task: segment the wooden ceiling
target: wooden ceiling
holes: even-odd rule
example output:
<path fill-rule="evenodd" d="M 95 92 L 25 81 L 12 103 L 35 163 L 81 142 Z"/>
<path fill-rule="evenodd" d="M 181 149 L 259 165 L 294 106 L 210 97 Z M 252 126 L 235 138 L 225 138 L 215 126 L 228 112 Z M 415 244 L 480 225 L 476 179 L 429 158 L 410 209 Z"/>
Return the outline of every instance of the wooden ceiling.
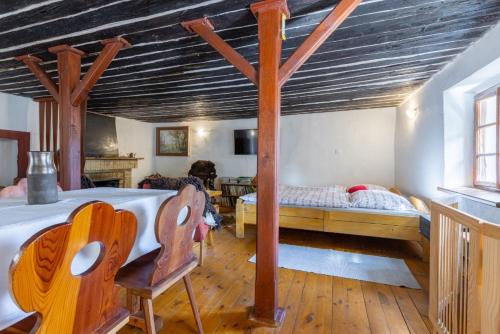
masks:
<path fill-rule="evenodd" d="M 100 40 L 121 35 L 132 44 L 132 48 L 121 51 L 92 91 L 88 105 L 89 111 L 151 122 L 161 122 L 200 119 L 227 119 L 255 117 L 257 110 L 257 94 L 253 84 L 229 64 L 199 37 L 188 33 L 179 24 L 183 21 L 208 16 L 221 36 L 252 63 L 258 61 L 257 24 L 247 7 L 255 1 L 241 0 L 187 0 L 177 1 L 153 0 L 1 0 L 0 5 L 0 92 L 36 98 L 49 95 L 24 65 L 14 60 L 14 56 L 31 53 L 44 60 L 43 66 L 57 83 L 55 56 L 47 52 L 48 47 L 60 44 L 70 44 L 88 53 L 83 60 L 83 73 L 87 70 L 101 49 Z M 282 114 L 294 114 L 396 106 L 408 95 L 479 38 L 500 19 L 500 0 L 365 0 L 347 20 L 293 77 L 284 87 Z M 286 24 L 287 39 L 284 43 L 283 58 L 287 58 L 291 53 L 329 12 L 338 0 L 288 0 L 292 17 Z"/>

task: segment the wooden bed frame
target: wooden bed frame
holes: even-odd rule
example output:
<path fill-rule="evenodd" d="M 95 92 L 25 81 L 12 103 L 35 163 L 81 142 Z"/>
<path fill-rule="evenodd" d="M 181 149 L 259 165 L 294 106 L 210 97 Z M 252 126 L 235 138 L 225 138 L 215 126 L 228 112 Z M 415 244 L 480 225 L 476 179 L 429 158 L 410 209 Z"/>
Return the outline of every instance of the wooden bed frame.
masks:
<path fill-rule="evenodd" d="M 417 242 L 422 248 L 422 258 L 428 261 L 429 249 L 429 242 L 420 232 L 419 228 L 420 222 L 420 216 L 415 216 L 358 212 L 347 209 L 331 210 L 319 208 L 308 208 L 280 206 L 279 221 L 280 227 L 295 229 L 336 233 L 345 234 L 386 238 L 404 240 Z M 236 234 L 237 238 L 244 238 L 244 232 L 245 224 L 256 225 L 256 207 L 255 203 L 245 203 L 245 201 L 238 199 L 236 207 Z M 423 201 L 414 197 L 409 199 L 421 212 L 426 213 L 426 207 Z M 417 202 L 420 206 L 415 205 Z"/>

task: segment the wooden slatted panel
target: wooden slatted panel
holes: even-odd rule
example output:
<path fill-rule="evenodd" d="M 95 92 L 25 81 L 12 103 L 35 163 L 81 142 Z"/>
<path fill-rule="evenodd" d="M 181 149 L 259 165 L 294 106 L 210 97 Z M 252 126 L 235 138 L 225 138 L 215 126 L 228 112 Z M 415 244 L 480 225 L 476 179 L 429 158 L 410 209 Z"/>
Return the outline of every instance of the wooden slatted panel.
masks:
<path fill-rule="evenodd" d="M 45 149 L 45 106 L 46 108 L 45 102 L 39 102 L 39 147 L 40 151 L 44 151 Z"/>
<path fill-rule="evenodd" d="M 430 279 L 429 316 L 435 328 L 439 333 L 462 334 L 477 333 L 490 334 L 496 334 L 500 328 L 500 283 L 498 279 L 500 263 L 500 226 L 488 223 L 447 206 L 433 202 L 431 207 L 432 215 Z"/>
<path fill-rule="evenodd" d="M 51 151 L 51 142 L 52 132 L 52 104 L 49 100 L 43 103 L 45 103 L 45 147 L 47 151 Z"/>
<path fill-rule="evenodd" d="M 58 105 L 55 101 L 51 103 L 52 105 L 52 119 L 53 123 L 52 128 L 52 136 L 53 142 L 52 146 L 54 151 L 58 151 L 58 141 L 59 123 L 58 125 L 59 119 Z"/>
<path fill-rule="evenodd" d="M 60 131 L 59 112 L 59 107 L 57 103 L 52 99 L 41 99 L 36 101 L 39 103 L 39 129 L 40 151 L 52 151 L 56 152 L 59 148 L 59 135 Z"/>

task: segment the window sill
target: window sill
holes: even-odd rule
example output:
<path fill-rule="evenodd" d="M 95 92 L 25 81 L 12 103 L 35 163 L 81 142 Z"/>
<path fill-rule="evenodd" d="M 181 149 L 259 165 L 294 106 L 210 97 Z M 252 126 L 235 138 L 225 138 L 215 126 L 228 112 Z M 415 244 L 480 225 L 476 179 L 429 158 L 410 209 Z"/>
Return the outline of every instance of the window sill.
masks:
<path fill-rule="evenodd" d="M 469 187 L 453 187 L 455 188 L 438 187 L 438 190 L 449 193 L 458 194 L 471 200 L 495 207 L 500 209 L 500 192 L 495 191 Z"/>

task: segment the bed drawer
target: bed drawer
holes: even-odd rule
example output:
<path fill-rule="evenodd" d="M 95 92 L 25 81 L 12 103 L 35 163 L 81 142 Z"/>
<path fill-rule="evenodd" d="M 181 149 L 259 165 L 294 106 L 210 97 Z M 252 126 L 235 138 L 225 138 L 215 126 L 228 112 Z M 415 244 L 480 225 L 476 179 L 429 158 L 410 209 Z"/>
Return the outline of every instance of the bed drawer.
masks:
<path fill-rule="evenodd" d="M 324 231 L 324 212 L 320 210 L 301 208 L 280 208 L 280 227 L 307 230 Z M 255 224 L 256 220 L 256 206 L 245 206 L 244 221 L 247 224 Z"/>
<path fill-rule="evenodd" d="M 319 219 L 323 220 L 325 212 L 320 209 L 305 208 L 295 207 L 281 207 L 279 211 L 280 216 L 297 217 Z M 245 205 L 244 210 L 245 214 L 256 214 L 256 205 Z"/>
<path fill-rule="evenodd" d="M 372 223 L 386 225 L 390 225 L 412 227 L 419 227 L 420 220 L 418 216 L 390 215 L 379 214 L 358 212 L 336 211 L 329 211 L 325 213 L 325 220 L 328 221 L 358 222 L 363 223 Z"/>
<path fill-rule="evenodd" d="M 421 236 L 419 232 L 418 224 L 415 226 L 392 225 L 376 223 L 333 220 L 327 220 L 324 222 L 325 232 L 327 232 L 366 236 L 380 237 L 385 238 L 406 240 L 419 241 L 421 240 Z"/>

